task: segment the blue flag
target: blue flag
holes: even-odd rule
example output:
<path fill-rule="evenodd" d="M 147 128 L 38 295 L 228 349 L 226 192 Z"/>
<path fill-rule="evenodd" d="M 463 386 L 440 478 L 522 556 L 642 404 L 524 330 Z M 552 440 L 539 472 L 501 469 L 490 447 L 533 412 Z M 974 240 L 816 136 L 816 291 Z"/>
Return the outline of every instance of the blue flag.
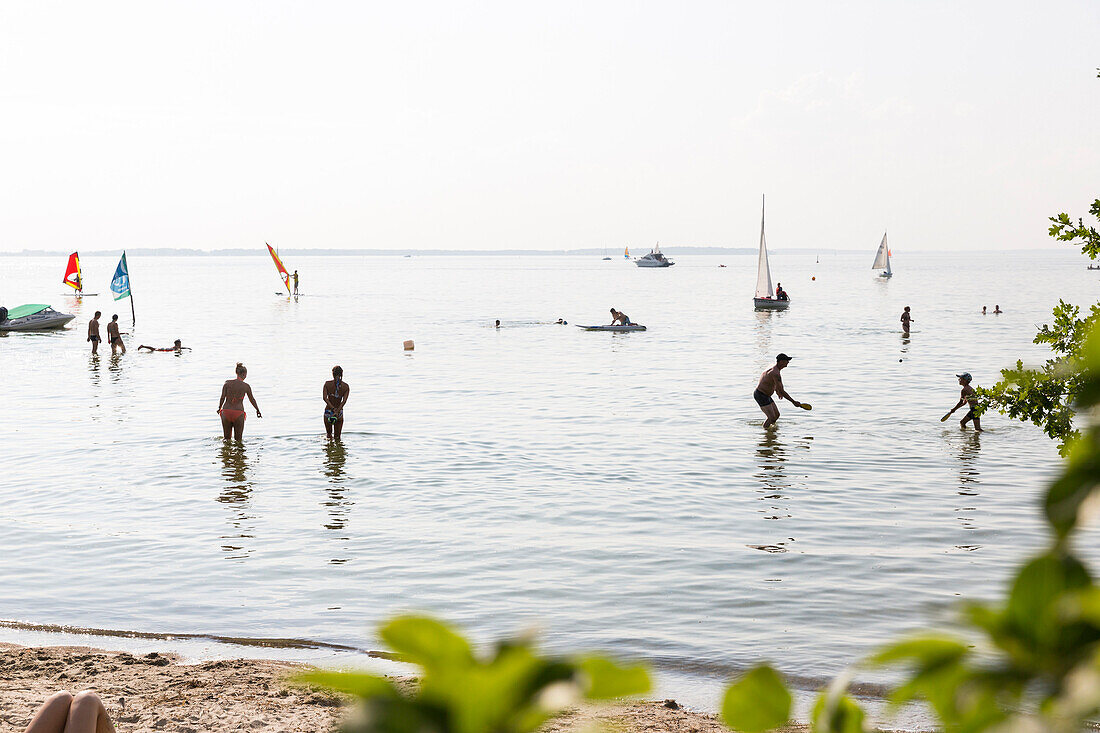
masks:
<path fill-rule="evenodd" d="M 113 300 L 118 300 L 130 296 L 130 284 L 126 260 L 126 256 L 124 251 L 114 274 L 110 287 L 115 295 Z"/>

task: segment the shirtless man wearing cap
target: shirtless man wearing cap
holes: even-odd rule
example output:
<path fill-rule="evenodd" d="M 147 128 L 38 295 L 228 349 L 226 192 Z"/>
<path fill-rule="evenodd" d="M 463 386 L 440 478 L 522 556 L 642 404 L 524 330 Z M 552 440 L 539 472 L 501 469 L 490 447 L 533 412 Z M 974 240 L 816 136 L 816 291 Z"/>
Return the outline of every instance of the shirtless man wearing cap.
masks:
<path fill-rule="evenodd" d="M 772 426 L 777 420 L 780 414 L 772 395 L 776 394 L 781 398 L 788 400 L 797 407 L 802 407 L 801 403 L 795 400 L 784 390 L 780 373 L 789 363 L 792 357 L 781 353 L 776 358 L 776 364 L 763 373 L 753 396 L 767 418 L 763 424 L 765 428 Z"/>
<path fill-rule="evenodd" d="M 946 421 L 954 412 L 965 404 L 969 404 L 969 410 L 960 422 L 960 426 L 965 428 L 967 422 L 972 420 L 976 431 L 983 432 L 980 423 L 980 419 L 978 415 L 975 411 L 977 407 L 977 394 L 975 389 L 971 385 L 972 377 L 970 373 L 964 371 L 964 373 L 956 375 L 962 388 L 959 401 L 940 421 Z"/>

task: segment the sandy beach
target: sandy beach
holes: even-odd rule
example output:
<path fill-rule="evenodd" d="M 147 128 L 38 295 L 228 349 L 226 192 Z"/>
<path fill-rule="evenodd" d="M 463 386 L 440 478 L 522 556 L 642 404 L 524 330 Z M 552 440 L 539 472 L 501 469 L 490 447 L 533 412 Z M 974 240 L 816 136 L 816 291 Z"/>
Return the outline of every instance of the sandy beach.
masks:
<path fill-rule="evenodd" d="M 287 684 L 286 679 L 303 668 L 297 664 L 267 660 L 234 660 L 182 665 L 174 655 L 154 653 L 141 656 L 86 647 L 24 647 L 0 643 L 0 733 L 21 733 L 38 705 L 55 691 L 92 689 L 100 695 L 120 733 L 158 731 L 185 733 L 219 733 L 223 731 L 260 730 L 314 733 L 333 729 L 346 711 L 346 701 L 340 697 L 306 690 Z M 587 730 L 596 722 L 612 724 L 620 731 L 715 733 L 728 730 L 712 715 L 684 710 L 664 701 L 643 701 L 587 707 L 569 712 L 549 723 L 545 729 L 553 733 Z"/>

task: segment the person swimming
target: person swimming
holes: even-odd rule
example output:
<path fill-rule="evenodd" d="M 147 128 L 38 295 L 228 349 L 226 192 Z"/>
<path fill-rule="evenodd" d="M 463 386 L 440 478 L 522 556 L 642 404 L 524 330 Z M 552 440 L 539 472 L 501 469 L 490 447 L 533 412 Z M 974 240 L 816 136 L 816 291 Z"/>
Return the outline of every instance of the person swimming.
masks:
<path fill-rule="evenodd" d="M 325 409 L 323 414 L 326 433 L 328 438 L 340 439 L 344 420 L 343 413 L 343 408 L 347 401 L 350 394 L 350 387 L 342 379 L 343 372 L 342 367 L 337 365 L 332 368 L 333 379 L 326 382 L 323 387 L 323 399 L 325 403 Z"/>
<path fill-rule="evenodd" d="M 167 348 L 156 348 L 145 345 L 141 345 L 137 347 L 139 351 L 143 349 L 147 350 L 150 352 L 180 352 L 183 350 L 191 350 L 190 347 L 183 347 L 180 339 L 175 339 L 173 347 Z"/>
<path fill-rule="evenodd" d="M 221 394 L 217 411 L 221 418 L 224 439 L 228 441 L 232 438 L 238 441 L 243 440 L 243 432 L 246 415 L 244 408 L 243 399 L 247 397 L 256 411 L 257 418 L 262 418 L 262 414 L 254 397 L 250 386 L 244 380 L 247 375 L 247 369 L 242 363 L 238 362 L 235 369 L 236 378 L 225 382 Z"/>

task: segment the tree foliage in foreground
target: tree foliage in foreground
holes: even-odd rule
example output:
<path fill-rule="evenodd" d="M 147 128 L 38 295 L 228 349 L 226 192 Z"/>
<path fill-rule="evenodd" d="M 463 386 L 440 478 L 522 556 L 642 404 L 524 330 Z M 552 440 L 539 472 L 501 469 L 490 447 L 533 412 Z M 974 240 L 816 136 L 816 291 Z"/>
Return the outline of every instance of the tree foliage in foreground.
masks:
<path fill-rule="evenodd" d="M 1039 368 L 1025 367 L 1021 360 L 1015 366 L 1001 370 L 1001 380 L 991 388 L 978 388 L 978 393 L 988 404 L 1013 418 L 1028 421 L 1042 428 L 1049 437 L 1059 441 L 1059 450 L 1065 456 L 1069 443 L 1079 436 L 1073 425 L 1081 389 L 1078 364 L 1086 336 L 1100 317 L 1100 304 L 1094 304 L 1082 319 L 1079 306 L 1060 301 L 1053 311 L 1053 323 L 1041 327 L 1033 343 L 1049 345 L 1054 355 Z M 1074 223 L 1065 212 L 1051 218 L 1049 233 L 1054 239 L 1079 245 L 1084 253 L 1094 260 L 1100 255 L 1100 233 L 1095 226 L 1087 225 L 1081 217 Z M 1089 212 L 1100 220 L 1100 199 L 1096 199 Z"/>
<path fill-rule="evenodd" d="M 960 620 L 966 638 L 930 633 L 889 644 L 863 663 L 868 668 L 893 667 L 903 670 L 903 681 L 891 690 L 890 700 L 893 705 L 925 701 L 947 733 L 972 733 L 996 731 L 1079 731 L 1100 712 L 1100 588 L 1073 550 L 1071 541 L 1080 524 L 1100 501 L 1100 425 L 1094 424 L 1071 444 L 1063 471 L 1046 492 L 1042 510 L 1050 530 L 1049 547 L 1020 566 L 1004 599 L 992 604 L 970 603 L 963 607 Z M 766 716 L 753 711 L 777 709 L 776 701 L 789 694 L 780 678 L 768 667 L 755 669 L 728 690 L 723 710 L 726 722 L 737 730 L 754 733 L 785 725 L 789 716 L 774 714 Z M 846 693 L 843 679 L 821 693 L 810 720 L 815 733 L 856 733 L 864 728 L 864 713 Z M 1072 375 L 1081 407 L 1100 407 L 1100 329 L 1090 331 L 1075 361 L 1078 371 Z M 753 699 L 766 702 L 754 708 Z"/>
<path fill-rule="evenodd" d="M 401 660 L 421 667 L 417 683 L 408 686 L 388 678 L 365 673 L 316 671 L 300 676 L 297 681 L 358 697 L 360 711 L 343 726 L 346 733 L 531 733 L 563 708 L 582 700 L 603 700 L 645 693 L 650 689 L 650 676 L 643 666 L 622 666 L 602 656 L 559 657 L 540 655 L 529 638 L 499 642 L 489 655 L 479 656 L 467 640 L 447 626 L 428 617 L 399 617 L 380 627 L 380 637 Z"/>

